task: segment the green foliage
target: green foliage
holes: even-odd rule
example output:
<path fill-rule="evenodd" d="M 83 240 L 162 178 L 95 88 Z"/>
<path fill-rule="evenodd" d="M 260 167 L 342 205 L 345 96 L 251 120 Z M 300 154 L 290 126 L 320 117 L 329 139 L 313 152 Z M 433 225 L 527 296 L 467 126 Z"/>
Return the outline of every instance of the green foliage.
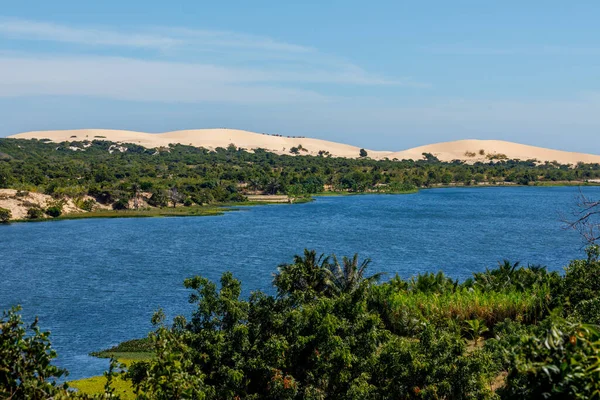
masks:
<path fill-rule="evenodd" d="M 51 361 L 56 357 L 56 352 L 50 347 L 49 332 L 42 332 L 38 326 L 37 317 L 31 325 L 26 326 L 18 313 L 21 308 L 13 307 L 8 311 L 4 311 L 0 323 L 0 398 L 11 399 L 45 399 L 64 392 L 68 386 L 58 384 L 56 379 L 66 375 L 66 371 L 52 365 Z"/>
<path fill-rule="evenodd" d="M 600 293 L 600 260 L 598 260 L 598 245 L 593 245 L 588 248 L 588 260 L 573 260 L 565 270 L 564 285 L 564 290 L 563 294 L 565 302 L 565 306 L 568 311 L 572 311 L 583 301 L 596 299 Z"/>
<path fill-rule="evenodd" d="M 490 388 L 490 383 L 496 372 L 490 353 L 478 349 L 468 355 L 465 342 L 456 334 L 439 330 L 427 325 L 416 339 L 395 337 L 383 346 L 377 365 L 377 371 L 374 375 L 376 383 L 381 389 L 379 398 L 424 399 L 492 399 L 496 398 Z"/>
<path fill-rule="evenodd" d="M 360 157 L 364 157 L 363 158 L 368 156 L 368 152 L 364 149 L 360 149 L 359 154 Z"/>
<path fill-rule="evenodd" d="M 502 398 L 511 399 L 591 399 L 600 397 L 600 335 L 596 327 L 563 320 L 556 315 L 546 321 L 534 332 L 520 337 L 507 352 L 510 360 L 510 365 L 506 385 L 501 391 Z"/>
<path fill-rule="evenodd" d="M 166 207 L 168 204 L 168 198 L 165 191 L 163 190 L 156 190 L 154 191 L 153 191 L 151 196 L 148 200 L 148 204 L 155 207 Z"/>
<path fill-rule="evenodd" d="M 89 212 L 93 211 L 96 205 L 96 202 L 92 199 L 85 199 L 87 200 L 78 201 L 76 205 L 81 209 Z"/>
<path fill-rule="evenodd" d="M 113 203 L 112 206 L 113 210 L 125 210 L 129 208 L 129 204 L 127 200 L 121 199 L 119 199 Z"/>
<path fill-rule="evenodd" d="M 594 298 L 580 301 L 574 309 L 574 314 L 575 318 L 583 322 L 590 324 L 600 325 L 600 297 L 596 297 Z"/>
<path fill-rule="evenodd" d="M 54 218 L 58 217 L 62 214 L 63 204 L 64 206 L 64 201 L 60 200 L 52 202 L 47 208 L 46 207 L 45 213 L 50 216 Z"/>
<path fill-rule="evenodd" d="M 27 210 L 27 218 L 30 219 L 40 219 L 44 217 L 44 213 L 42 209 L 39 207 L 32 207 Z"/>
<path fill-rule="evenodd" d="M 8 223 L 12 217 L 12 214 L 10 210 L 2 208 L 0 208 L 0 224 L 4 223 Z"/>
<path fill-rule="evenodd" d="M 154 199 L 148 203 L 163 208 L 171 199 L 163 192 L 175 186 L 184 199 L 189 198 L 198 205 L 242 199 L 247 191 L 258 191 L 267 194 L 284 194 L 291 190 L 298 194 L 308 195 L 324 191 L 343 192 L 410 192 L 422 187 L 453 183 L 469 185 L 472 181 L 512 183 L 582 181 L 600 178 L 600 164 L 579 164 L 573 168 L 555 163 L 536 164 L 530 161 L 499 160 L 472 164 L 440 162 L 433 154 L 425 154 L 422 160 L 372 160 L 365 156 L 354 159 L 336 158 L 322 151 L 319 156 L 293 157 L 289 155 L 278 155 L 259 149 L 251 153 L 230 146 L 212 151 L 185 145 L 172 145 L 167 148 L 147 149 L 134 144 L 122 144 L 128 151 L 109 153 L 108 149 L 113 143 L 103 140 L 92 140 L 84 151 L 70 151 L 71 141 L 58 144 L 34 140 L 10 139 L 0 138 L 0 153 L 6 155 L 0 162 L 0 187 L 34 190 L 60 198 L 65 196 L 77 199 L 89 194 L 102 204 L 111 204 L 120 199 L 129 200 L 135 183 L 139 191 L 152 193 Z M 289 150 L 300 154 L 307 149 L 297 146 Z"/>
<path fill-rule="evenodd" d="M 587 260 L 574 260 L 563 277 L 536 266 L 523 267 L 506 261 L 461 283 L 440 273 L 425 273 L 404 281 L 398 276 L 378 285 L 379 274 L 367 276 L 369 260 L 360 262 L 358 256 L 337 258 L 306 250 L 289 264 L 280 265 L 273 281 L 276 296 L 254 291 L 249 297 L 242 297 L 242 284 L 229 272 L 223 274 L 219 284 L 198 276 L 184 280 L 184 286 L 192 292 L 188 300 L 195 306 L 190 319 L 178 316 L 169 327 L 161 310 L 152 318 L 156 328 L 147 339 L 136 339 L 100 353 L 101 357 L 147 352 L 129 366 L 126 375 L 114 360 L 105 375 L 106 385 L 94 398 L 116 398 L 123 388 L 112 388 L 122 378 L 130 379 L 138 399 L 428 399 L 483 399 L 592 398 L 600 396 L 600 335 L 596 327 L 579 322 L 598 322 L 600 302 L 593 275 L 597 273 L 598 250 L 590 247 Z M 28 336 L 15 309 L 3 315 L 0 351 L 0 395 L 19 393 L 12 398 L 89 398 L 86 394 L 69 393 L 54 381 L 65 372 L 51 365 L 51 359 L 55 357 L 45 333 L 39 332 L 35 322 Z M 547 310 L 560 299 L 575 299 L 575 292 L 582 294 L 563 309 Z M 23 366 L 13 370 L 5 366 L 16 363 Z"/>
<path fill-rule="evenodd" d="M 387 301 L 388 318 L 391 324 L 390 329 L 398 334 L 409 335 L 416 334 L 424 322 L 428 322 L 440 327 L 446 326 L 450 323 L 458 323 L 462 325 L 469 320 L 480 320 L 488 327 L 492 327 L 497 323 L 507 318 L 528 323 L 532 323 L 540 319 L 546 311 L 546 292 L 482 292 L 481 290 L 462 288 L 454 292 L 448 292 L 434 295 L 416 291 L 401 291 L 391 296 Z"/>
<path fill-rule="evenodd" d="M 489 330 L 485 325 L 484 321 L 477 319 L 472 320 L 466 320 L 464 329 L 471 339 L 475 341 L 476 343 L 480 340 L 484 333 L 488 332 Z"/>
<path fill-rule="evenodd" d="M 153 347 L 151 342 L 149 338 L 142 338 L 140 339 L 134 339 L 123 342 L 109 349 L 104 350 L 99 352 L 92 352 L 90 355 L 97 357 L 110 358 L 112 354 L 117 353 L 148 353 L 152 351 Z"/>

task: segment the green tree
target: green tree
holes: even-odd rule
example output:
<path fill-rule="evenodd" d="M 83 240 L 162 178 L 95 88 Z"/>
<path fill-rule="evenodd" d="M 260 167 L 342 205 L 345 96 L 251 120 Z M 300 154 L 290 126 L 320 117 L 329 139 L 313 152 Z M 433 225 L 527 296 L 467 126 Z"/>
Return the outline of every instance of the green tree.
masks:
<path fill-rule="evenodd" d="M 12 217 L 12 214 L 10 210 L 2 208 L 0 208 L 0 223 L 8 223 Z"/>
<path fill-rule="evenodd" d="M 39 329 L 37 317 L 30 326 L 26 326 L 19 315 L 20 307 L 13 307 L 8 311 L 4 311 L 0 323 L 0 398 L 7 399 L 47 399 L 65 392 L 67 385 L 57 383 L 57 379 L 67 375 L 67 371 L 55 366 L 50 362 L 56 357 L 56 352 L 52 349 L 49 338 L 49 332 L 44 332 Z"/>

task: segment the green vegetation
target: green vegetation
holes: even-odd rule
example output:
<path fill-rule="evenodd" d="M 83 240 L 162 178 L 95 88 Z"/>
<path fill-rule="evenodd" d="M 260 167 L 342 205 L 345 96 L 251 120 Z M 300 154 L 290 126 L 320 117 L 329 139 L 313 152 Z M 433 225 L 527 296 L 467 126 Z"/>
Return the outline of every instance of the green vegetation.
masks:
<path fill-rule="evenodd" d="M 368 274 L 369 260 L 360 261 L 359 257 L 327 257 L 308 250 L 288 264 L 280 265 L 273 281 L 275 295 L 256 292 L 243 299 L 241 282 L 224 272 L 219 285 L 202 277 L 187 278 L 183 284 L 191 291 L 189 301 L 195 308 L 189 321 L 180 315 L 167 325 L 161 311 L 152 318 L 157 329 L 146 338 L 129 341 L 95 355 L 114 358 L 106 375 L 69 383 L 81 392 L 74 393 L 54 381 L 66 373 L 50 364 L 55 355 L 50 346 L 48 336 L 32 325 L 33 333 L 27 335 L 16 309 L 5 313 L 1 324 L 0 393 L 15 398 L 45 398 L 40 390 L 51 396 L 154 399 L 221 398 L 260 399 L 369 399 L 391 398 L 408 399 L 588 399 L 600 395 L 600 334 L 597 327 L 589 324 L 600 319 L 598 300 L 600 292 L 599 246 L 589 246 L 587 259 L 571 261 L 563 276 L 539 266 L 523 267 L 506 261 L 461 283 L 440 273 L 421 274 L 406 280 L 396 276 L 380 284 L 381 274 Z M 17 362 L 22 368 L 5 368 Z"/>
<path fill-rule="evenodd" d="M 2 208 L 0 208 L 0 223 L 8 223 L 12 216 L 12 214 L 10 210 Z"/>
<path fill-rule="evenodd" d="M 58 199 L 70 197 L 83 207 L 86 194 L 101 203 L 125 209 L 143 207 L 144 202 L 156 207 L 185 204 L 202 205 L 243 201 L 248 193 L 307 195 L 326 192 L 362 193 L 366 192 L 395 193 L 442 185 L 470 185 L 479 183 L 502 184 L 533 184 L 541 182 L 581 182 L 600 177 L 600 164 L 580 164 L 572 166 L 549 163 L 538 164 L 534 160 L 516 161 L 488 155 L 490 160 L 469 165 L 459 161 L 441 163 L 433 154 L 424 154 L 421 160 L 370 160 L 363 151 L 358 159 L 334 158 L 324 152 L 318 156 L 302 156 L 278 155 L 259 149 L 249 152 L 230 146 L 213 151 L 179 144 L 157 149 L 149 149 L 133 144 L 122 144 L 123 151 L 108 151 L 114 143 L 103 140 L 65 142 L 58 144 L 34 140 L 0 139 L 0 152 L 8 156 L 0 159 L 0 188 L 12 188 L 49 194 Z M 298 145 L 289 151 L 302 155 L 305 149 Z M 85 151 L 72 151 L 70 147 L 80 148 Z M 87 202 L 87 210 L 93 205 Z"/>

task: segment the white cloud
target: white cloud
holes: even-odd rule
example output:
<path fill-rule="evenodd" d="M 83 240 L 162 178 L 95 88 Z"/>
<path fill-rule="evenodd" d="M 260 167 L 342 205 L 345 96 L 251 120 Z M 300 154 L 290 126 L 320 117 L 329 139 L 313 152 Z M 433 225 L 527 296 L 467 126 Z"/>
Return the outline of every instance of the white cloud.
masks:
<path fill-rule="evenodd" d="M 14 39 L 58 42 L 94 46 L 104 46 L 150 48 L 160 50 L 166 50 L 189 46 L 198 46 L 205 49 L 218 48 L 247 49 L 256 49 L 297 53 L 305 53 L 315 51 L 311 48 L 277 41 L 270 38 L 225 31 L 184 29 L 180 28 L 156 28 L 139 31 L 131 31 L 119 30 L 103 27 L 77 27 L 37 21 L 9 18 L 0 18 L 0 35 Z"/>
<path fill-rule="evenodd" d="M 278 86 L 278 82 L 303 79 L 320 79 L 326 77 L 314 76 L 287 76 L 284 71 L 275 76 L 261 70 L 226 68 L 212 65 L 138 60 L 114 57 L 66 57 L 0 56 L 0 96 L 5 97 L 36 95 L 70 95 L 93 96 L 125 100 L 183 102 L 200 102 L 205 101 L 247 103 L 280 102 L 325 101 L 327 97 L 312 91 Z"/>
<path fill-rule="evenodd" d="M 170 27 L 128 31 L 116 28 L 71 26 L 29 20 L 0 18 L 0 36 L 10 40 L 45 41 L 65 44 L 72 54 L 14 53 L 0 52 L 0 96 L 53 95 L 82 95 L 129 100 L 198 102 L 203 101 L 229 101 L 249 103 L 272 102 L 324 101 L 327 96 L 302 87 L 307 84 L 329 84 L 375 86 L 392 85 L 414 87 L 429 86 L 408 78 L 391 79 L 370 73 L 354 64 L 307 46 L 288 43 L 261 36 L 233 32 Z M 119 50 L 136 48 L 157 51 L 153 56 L 146 55 L 146 59 L 111 56 L 90 56 L 89 52 L 99 47 L 108 47 L 113 54 L 121 54 Z M 87 54 L 76 54 L 83 47 Z"/>

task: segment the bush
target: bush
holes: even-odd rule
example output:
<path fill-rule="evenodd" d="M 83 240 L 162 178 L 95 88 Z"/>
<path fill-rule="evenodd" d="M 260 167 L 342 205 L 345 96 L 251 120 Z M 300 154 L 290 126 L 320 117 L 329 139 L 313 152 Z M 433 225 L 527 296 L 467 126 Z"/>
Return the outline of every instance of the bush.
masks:
<path fill-rule="evenodd" d="M 45 212 L 48 215 L 55 218 L 60 216 L 62 213 L 62 207 L 57 205 L 55 205 L 47 208 Z"/>
<path fill-rule="evenodd" d="M 8 223 L 11 218 L 12 218 L 12 214 L 10 210 L 2 208 L 0 208 L 0 223 Z"/>
<path fill-rule="evenodd" d="M 94 210 L 96 203 L 93 199 L 86 199 L 88 200 L 84 200 L 79 206 L 82 210 L 90 212 Z"/>
<path fill-rule="evenodd" d="M 162 190 L 156 190 L 154 191 L 153 191 L 151 196 L 148 200 L 148 204 L 155 207 L 164 207 L 168 205 L 168 199 L 166 193 Z"/>
<path fill-rule="evenodd" d="M 124 210 L 128 209 L 129 205 L 127 201 L 122 199 L 120 199 L 113 203 L 112 206 L 113 210 Z"/>
<path fill-rule="evenodd" d="M 30 219 L 40 219 L 44 217 L 44 213 L 42 209 L 38 207 L 32 207 L 27 210 L 27 218 Z"/>
<path fill-rule="evenodd" d="M 600 325 L 600 297 L 595 297 L 597 298 L 582 301 L 576 306 L 574 311 L 575 317 L 584 323 Z"/>
<path fill-rule="evenodd" d="M 600 352 L 600 334 L 592 326 L 568 322 L 554 315 L 543 323 L 535 333 L 519 336 L 514 342 L 512 348 L 507 349 L 510 360 L 506 386 L 499 391 L 502 399 L 595 399 L 600 391 L 600 370 L 598 363 L 598 359 Z"/>
<path fill-rule="evenodd" d="M 589 247 L 587 251 L 588 255 L 588 260 L 573 260 L 565 270 L 564 284 L 563 285 L 564 290 L 563 294 L 566 305 L 565 308 L 568 312 L 574 310 L 580 302 L 597 298 L 600 294 L 600 262 L 598 259 L 598 246 L 594 245 Z"/>
<path fill-rule="evenodd" d="M 0 399 L 44 399 L 66 394 L 67 385 L 60 385 L 54 380 L 66 375 L 66 371 L 50 364 L 56 356 L 56 352 L 52 348 L 48 338 L 49 332 L 40 332 L 37 319 L 31 324 L 25 325 L 18 313 L 21 308 L 15 307 L 8 311 L 4 311 L 0 323 Z"/>
<path fill-rule="evenodd" d="M 362 157 L 363 158 L 368 156 L 368 152 L 364 149 L 360 149 L 359 153 L 360 157 Z"/>

